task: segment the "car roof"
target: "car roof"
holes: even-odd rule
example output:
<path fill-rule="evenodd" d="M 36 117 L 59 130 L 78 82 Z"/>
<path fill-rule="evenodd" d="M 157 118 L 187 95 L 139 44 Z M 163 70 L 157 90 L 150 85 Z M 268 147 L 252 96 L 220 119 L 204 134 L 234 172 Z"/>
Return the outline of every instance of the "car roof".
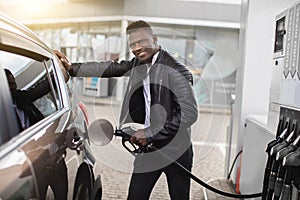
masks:
<path fill-rule="evenodd" d="M 52 51 L 45 43 L 40 40 L 36 34 L 23 25 L 12 19 L 0 12 L 0 49 L 6 51 L 15 53 L 29 57 L 39 61 L 47 60 L 53 57 Z"/>

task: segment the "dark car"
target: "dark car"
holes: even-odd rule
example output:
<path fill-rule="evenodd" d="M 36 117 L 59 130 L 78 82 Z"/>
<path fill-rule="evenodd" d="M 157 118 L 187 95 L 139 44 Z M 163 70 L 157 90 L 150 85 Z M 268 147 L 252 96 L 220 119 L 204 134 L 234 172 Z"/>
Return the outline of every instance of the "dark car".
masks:
<path fill-rule="evenodd" d="M 59 60 L 48 46 L 42 42 L 33 32 L 2 14 L 0 14 L 0 117 L 0 130 L 0 199 L 67 199 L 101 199 L 102 190 L 100 176 L 94 174 L 95 159 L 89 148 L 88 120 L 84 105 L 72 95 L 72 81 L 62 72 L 63 68 Z M 13 92 L 10 84 L 7 80 L 7 72 L 11 72 L 15 80 L 17 88 Z"/>

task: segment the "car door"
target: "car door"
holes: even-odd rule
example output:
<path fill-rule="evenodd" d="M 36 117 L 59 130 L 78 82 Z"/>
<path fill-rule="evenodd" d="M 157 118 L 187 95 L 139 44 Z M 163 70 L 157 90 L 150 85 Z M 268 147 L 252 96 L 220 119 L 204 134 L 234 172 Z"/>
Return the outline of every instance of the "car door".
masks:
<path fill-rule="evenodd" d="M 19 106 L 9 92 L 8 84 L 4 84 L 6 93 L 2 96 L 8 99 L 5 105 L 1 105 L 1 109 L 11 108 L 5 117 L 15 119 L 8 122 L 11 126 L 16 127 L 14 132 L 9 130 L 10 136 L 4 137 L 5 133 L 1 133 L 1 137 L 3 141 L 0 147 L 0 174 L 1 180 L 7 180 L 0 183 L 0 199 L 44 199 L 47 192 L 51 191 L 54 196 L 58 199 L 67 199 L 68 187 L 67 169 L 64 158 L 66 153 L 66 139 L 67 132 L 63 130 L 68 126 L 70 115 L 67 107 L 64 107 L 55 69 L 54 69 L 52 60 L 48 58 L 42 59 L 36 59 L 21 55 L 19 55 L 17 50 L 14 52 L 10 51 L 0 50 L 1 69 L 3 74 L 3 68 L 10 70 L 15 77 L 18 89 L 22 93 L 21 105 L 34 106 L 44 117 L 24 128 L 20 124 L 21 118 L 18 112 L 14 112 Z M 29 98 L 32 104 L 27 103 Z M 32 107 L 28 110 L 34 110 Z"/>

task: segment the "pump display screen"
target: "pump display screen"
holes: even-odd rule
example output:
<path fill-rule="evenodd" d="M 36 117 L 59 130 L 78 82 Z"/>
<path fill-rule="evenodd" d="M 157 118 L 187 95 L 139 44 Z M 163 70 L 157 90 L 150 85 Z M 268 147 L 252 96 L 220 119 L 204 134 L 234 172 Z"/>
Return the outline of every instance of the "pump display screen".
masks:
<path fill-rule="evenodd" d="M 285 16 L 281 18 L 276 21 L 276 27 L 275 40 L 274 53 L 278 52 L 283 51 L 283 43 L 284 35 L 286 34 L 285 25 Z"/>

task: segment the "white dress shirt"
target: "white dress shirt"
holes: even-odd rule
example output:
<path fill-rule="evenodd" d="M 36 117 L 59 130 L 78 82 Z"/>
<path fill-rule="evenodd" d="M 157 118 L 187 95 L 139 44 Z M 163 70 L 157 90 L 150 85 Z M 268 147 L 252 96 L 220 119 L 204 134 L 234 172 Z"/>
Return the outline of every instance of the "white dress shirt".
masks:
<path fill-rule="evenodd" d="M 151 66 L 148 66 L 147 69 L 147 75 L 145 79 L 143 81 L 143 89 L 144 87 L 143 91 L 145 102 L 145 113 L 146 111 L 145 122 L 144 127 L 146 128 L 150 126 L 150 114 L 151 100 L 150 87 L 150 83 L 149 72 L 152 66 L 156 61 L 159 53 L 159 51 L 153 56 Z"/>

